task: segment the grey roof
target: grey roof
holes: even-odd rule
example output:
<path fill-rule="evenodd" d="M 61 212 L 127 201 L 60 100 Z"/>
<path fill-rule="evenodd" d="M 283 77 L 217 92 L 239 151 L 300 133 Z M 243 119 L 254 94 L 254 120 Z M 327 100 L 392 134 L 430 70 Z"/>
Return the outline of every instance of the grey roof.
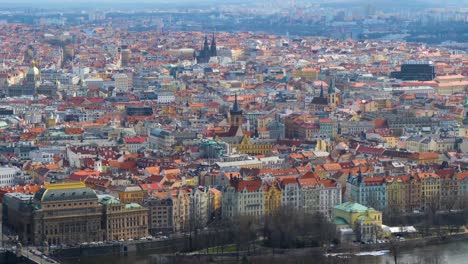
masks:
<path fill-rule="evenodd" d="M 155 128 L 151 130 L 150 134 L 153 136 L 163 138 L 170 135 L 170 132 L 169 131 L 158 128 Z"/>
<path fill-rule="evenodd" d="M 97 195 L 96 195 L 95 191 L 89 188 L 70 188 L 66 189 L 55 190 L 51 189 L 44 189 L 35 194 L 35 198 L 42 202 L 63 201 L 83 199 L 97 199 Z"/>

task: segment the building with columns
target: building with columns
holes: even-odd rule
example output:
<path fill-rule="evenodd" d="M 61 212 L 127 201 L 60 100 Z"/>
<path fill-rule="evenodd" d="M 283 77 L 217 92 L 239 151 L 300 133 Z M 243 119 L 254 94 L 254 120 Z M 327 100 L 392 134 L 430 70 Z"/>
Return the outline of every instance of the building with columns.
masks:
<path fill-rule="evenodd" d="M 83 182 L 68 182 L 70 183 L 45 184 L 45 188 L 38 191 L 34 196 L 34 204 L 35 208 L 33 215 L 34 245 L 42 245 L 46 242 L 50 245 L 73 244 L 77 243 L 102 241 L 103 235 L 101 225 L 102 214 L 97 195 L 94 190 L 87 188 Z"/>

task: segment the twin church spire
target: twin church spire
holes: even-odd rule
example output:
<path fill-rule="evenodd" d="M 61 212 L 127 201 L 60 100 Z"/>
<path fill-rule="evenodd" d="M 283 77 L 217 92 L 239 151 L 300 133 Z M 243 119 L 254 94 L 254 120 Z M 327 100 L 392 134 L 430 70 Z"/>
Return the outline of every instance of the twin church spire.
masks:
<path fill-rule="evenodd" d="M 208 36 L 205 35 L 205 38 L 204 43 L 201 50 L 197 56 L 195 53 L 198 63 L 205 63 L 209 62 L 210 58 L 213 57 L 217 56 L 217 49 L 215 37 L 214 32 L 212 36 L 211 44 L 209 44 L 208 40 Z"/>

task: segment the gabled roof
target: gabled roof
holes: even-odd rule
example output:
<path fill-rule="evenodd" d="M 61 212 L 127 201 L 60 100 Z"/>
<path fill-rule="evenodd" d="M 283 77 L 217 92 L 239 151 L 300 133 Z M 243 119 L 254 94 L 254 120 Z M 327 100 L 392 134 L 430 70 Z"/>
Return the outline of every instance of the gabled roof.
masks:
<path fill-rule="evenodd" d="M 315 187 L 318 183 L 316 178 L 301 178 L 303 179 L 299 179 L 298 181 L 301 187 Z"/>
<path fill-rule="evenodd" d="M 433 152 L 422 152 L 418 153 L 415 153 L 410 156 L 410 159 L 418 160 L 433 159 L 439 159 L 439 155 L 437 153 Z"/>
<path fill-rule="evenodd" d="M 282 178 L 280 184 L 281 188 L 285 189 L 284 188 L 285 186 L 289 184 L 298 185 L 298 183 L 297 178 L 291 177 L 285 177 L 287 178 Z"/>
<path fill-rule="evenodd" d="M 250 180 L 246 181 L 241 181 L 234 183 L 234 186 L 239 193 L 245 189 L 248 191 L 246 192 L 255 192 L 261 189 L 262 183 L 262 181 L 258 180 Z"/>
<path fill-rule="evenodd" d="M 364 183 L 369 186 L 370 185 L 381 185 L 385 182 L 385 178 L 383 177 L 367 177 L 363 179 L 363 181 Z"/>
<path fill-rule="evenodd" d="M 357 153 L 365 154 L 376 155 L 380 156 L 384 153 L 385 149 L 383 148 L 377 148 L 360 145 L 359 145 L 356 150 Z"/>
<path fill-rule="evenodd" d="M 234 137 L 240 134 L 238 133 L 241 128 L 238 126 L 231 126 L 229 130 L 226 132 L 224 132 L 216 133 L 217 136 L 222 137 Z"/>
<path fill-rule="evenodd" d="M 326 171 L 336 171 L 334 170 L 338 171 L 342 169 L 339 163 L 327 163 L 322 165 L 323 167 Z"/>
<path fill-rule="evenodd" d="M 468 179 L 468 172 L 459 172 L 457 175 L 457 179 L 460 181 L 467 179 Z"/>
<path fill-rule="evenodd" d="M 311 104 L 316 105 L 328 105 L 328 100 L 326 98 L 318 97 L 314 97 L 311 102 Z"/>
<path fill-rule="evenodd" d="M 435 178 L 440 178 L 437 174 L 433 173 L 421 172 L 423 173 L 417 173 L 417 175 L 420 179 Z"/>
<path fill-rule="evenodd" d="M 138 185 L 143 189 L 141 190 L 150 191 L 159 191 L 164 189 L 164 188 L 161 184 L 157 183 L 152 183 L 150 184 L 142 184 Z"/>

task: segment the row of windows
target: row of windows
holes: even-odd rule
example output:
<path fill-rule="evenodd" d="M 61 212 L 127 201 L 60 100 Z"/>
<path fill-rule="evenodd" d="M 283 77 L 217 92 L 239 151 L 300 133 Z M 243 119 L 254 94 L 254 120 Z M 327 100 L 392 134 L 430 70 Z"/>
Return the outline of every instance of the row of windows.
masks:
<path fill-rule="evenodd" d="M 64 207 L 68 205 L 69 206 L 73 206 L 71 205 L 75 206 L 80 205 L 78 206 L 87 205 L 92 205 L 96 204 L 92 202 L 87 203 L 89 202 L 78 202 L 80 203 L 75 202 L 74 203 L 70 203 L 66 204 L 67 203 L 61 204 L 49 204 L 44 206 L 47 208 Z"/>

